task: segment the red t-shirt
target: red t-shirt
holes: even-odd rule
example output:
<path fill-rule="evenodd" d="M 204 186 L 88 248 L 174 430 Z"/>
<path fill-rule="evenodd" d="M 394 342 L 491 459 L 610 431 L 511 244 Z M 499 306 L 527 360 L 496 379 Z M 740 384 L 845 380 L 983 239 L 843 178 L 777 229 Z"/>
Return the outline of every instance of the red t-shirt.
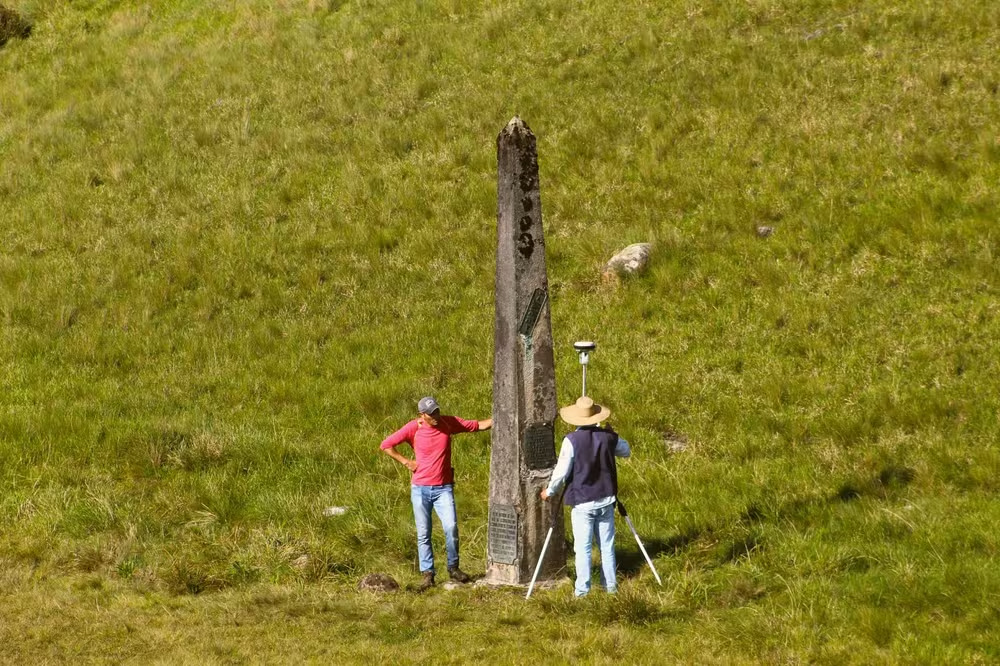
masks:
<path fill-rule="evenodd" d="M 454 478 L 451 463 L 451 435 L 466 432 L 474 432 L 478 430 L 478 421 L 443 415 L 438 418 L 438 426 L 429 426 L 420 419 L 413 420 L 385 439 L 380 446 L 382 450 L 392 448 L 406 442 L 412 446 L 417 464 L 417 468 L 412 477 L 411 484 L 416 485 L 440 485 L 453 483 Z"/>

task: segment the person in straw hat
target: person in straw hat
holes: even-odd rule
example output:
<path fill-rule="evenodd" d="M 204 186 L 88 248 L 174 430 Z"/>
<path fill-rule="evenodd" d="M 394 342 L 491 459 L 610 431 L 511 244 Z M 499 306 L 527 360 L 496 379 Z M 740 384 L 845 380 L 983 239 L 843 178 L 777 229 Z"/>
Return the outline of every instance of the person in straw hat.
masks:
<path fill-rule="evenodd" d="M 571 508 L 571 519 L 574 542 L 576 571 L 575 594 L 578 598 L 589 593 L 591 586 L 591 557 L 593 538 L 597 537 L 601 558 L 600 581 L 607 592 L 613 594 L 617 588 L 614 545 L 615 529 L 614 512 L 617 499 L 617 482 L 616 457 L 627 457 L 631 454 L 629 443 L 610 428 L 600 426 L 610 417 L 611 411 L 605 406 L 596 404 L 591 398 L 583 396 L 573 404 L 560 409 L 560 417 L 567 423 L 578 427 L 563 439 L 558 460 L 548 486 L 541 491 L 541 499 L 546 500 L 555 495 L 568 480 L 564 500 Z"/>

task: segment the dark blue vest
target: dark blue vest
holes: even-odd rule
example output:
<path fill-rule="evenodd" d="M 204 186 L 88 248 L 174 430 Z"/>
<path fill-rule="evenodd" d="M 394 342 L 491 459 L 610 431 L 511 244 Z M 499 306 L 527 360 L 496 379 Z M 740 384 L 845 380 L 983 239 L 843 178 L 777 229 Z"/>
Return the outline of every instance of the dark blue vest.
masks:
<path fill-rule="evenodd" d="M 600 428 L 595 426 L 587 426 L 566 435 L 573 446 L 574 455 L 570 478 L 565 495 L 565 504 L 573 506 L 617 494 L 617 472 L 614 452 L 618 441 L 618 436 L 613 430 Z"/>

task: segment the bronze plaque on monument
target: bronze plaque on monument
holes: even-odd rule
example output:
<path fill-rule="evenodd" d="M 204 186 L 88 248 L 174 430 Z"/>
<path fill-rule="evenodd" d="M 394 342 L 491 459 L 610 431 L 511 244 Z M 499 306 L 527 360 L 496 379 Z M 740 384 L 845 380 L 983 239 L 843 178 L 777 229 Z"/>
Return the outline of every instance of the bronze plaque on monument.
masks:
<path fill-rule="evenodd" d="M 554 435 L 552 423 L 543 423 L 529 426 L 526 430 L 523 438 L 524 444 L 526 463 L 529 470 L 551 470 L 555 465 L 557 460 L 554 445 Z"/>
<path fill-rule="evenodd" d="M 505 564 L 514 564 L 517 558 L 518 524 L 516 510 L 511 506 L 497 504 L 490 507 L 489 516 L 488 539 L 488 555 L 490 560 Z"/>

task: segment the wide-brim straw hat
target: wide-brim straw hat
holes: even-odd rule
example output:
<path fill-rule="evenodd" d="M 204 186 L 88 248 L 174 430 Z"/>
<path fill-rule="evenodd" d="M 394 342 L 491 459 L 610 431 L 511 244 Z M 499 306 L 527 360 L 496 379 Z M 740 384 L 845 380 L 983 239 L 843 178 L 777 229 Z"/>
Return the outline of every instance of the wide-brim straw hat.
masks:
<path fill-rule="evenodd" d="M 577 426 L 594 425 L 607 419 L 611 415 L 611 411 L 607 407 L 596 404 L 590 397 L 582 396 L 573 404 L 559 409 L 560 416 L 566 423 Z"/>

